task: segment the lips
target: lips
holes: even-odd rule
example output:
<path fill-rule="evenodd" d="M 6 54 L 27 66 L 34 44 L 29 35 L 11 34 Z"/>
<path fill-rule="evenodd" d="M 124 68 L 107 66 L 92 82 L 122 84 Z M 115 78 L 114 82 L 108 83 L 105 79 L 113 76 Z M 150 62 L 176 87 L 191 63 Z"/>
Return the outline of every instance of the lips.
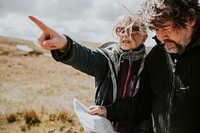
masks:
<path fill-rule="evenodd" d="M 127 40 L 123 40 L 122 43 L 129 43 L 131 42 Z"/>

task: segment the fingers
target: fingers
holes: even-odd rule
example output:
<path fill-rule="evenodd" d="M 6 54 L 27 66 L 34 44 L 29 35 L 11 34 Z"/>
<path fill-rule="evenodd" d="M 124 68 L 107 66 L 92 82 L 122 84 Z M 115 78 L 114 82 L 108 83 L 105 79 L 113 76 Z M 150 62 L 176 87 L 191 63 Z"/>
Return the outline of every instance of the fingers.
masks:
<path fill-rule="evenodd" d="M 38 38 L 38 42 L 41 44 L 43 44 L 46 39 L 44 38 L 46 37 L 45 34 L 43 34 Z"/>
<path fill-rule="evenodd" d="M 39 20 L 32 16 L 29 16 L 29 20 L 30 19 L 43 31 L 45 35 L 45 37 L 49 37 L 50 35 L 50 33 L 51 29 Z"/>
<path fill-rule="evenodd" d="M 99 108 L 99 106 L 94 106 L 94 105 L 90 107 L 89 108 L 89 114 L 94 115 L 96 114 L 100 115 L 100 111 L 101 112 Z"/>
<path fill-rule="evenodd" d="M 92 110 L 96 108 L 98 106 L 92 105 L 89 107 L 89 110 Z"/>
<path fill-rule="evenodd" d="M 50 41 L 53 41 L 51 40 L 46 40 L 48 41 L 44 41 L 41 43 L 40 44 L 43 49 L 50 50 L 57 50 L 58 49 L 57 45 L 56 45 Z"/>
<path fill-rule="evenodd" d="M 66 37 L 58 33 L 52 29 L 47 26 L 39 20 L 32 16 L 29 16 L 29 17 L 43 32 L 43 33 L 38 40 L 42 48 L 46 49 L 47 50 L 54 50 L 58 49 L 59 50 L 63 50 L 65 47 L 67 43 L 67 41 Z"/>
<path fill-rule="evenodd" d="M 50 48 L 49 43 L 47 43 L 45 34 L 43 33 L 38 39 L 38 41 L 40 45 L 43 49 L 50 50 L 51 50 L 51 46 Z"/>
<path fill-rule="evenodd" d="M 103 106 L 93 106 L 89 107 L 89 109 L 91 111 L 87 112 L 92 115 L 99 115 L 105 117 L 107 116 L 107 112 L 105 107 Z"/>

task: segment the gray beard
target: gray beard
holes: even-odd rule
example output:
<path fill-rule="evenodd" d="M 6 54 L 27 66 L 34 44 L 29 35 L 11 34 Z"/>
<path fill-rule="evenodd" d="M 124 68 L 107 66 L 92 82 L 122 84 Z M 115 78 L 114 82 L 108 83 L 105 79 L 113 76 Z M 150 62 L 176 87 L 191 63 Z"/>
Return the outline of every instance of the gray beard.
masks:
<path fill-rule="evenodd" d="M 175 43 L 175 47 L 171 48 L 167 46 L 169 45 L 165 44 L 163 44 L 164 46 L 164 48 L 166 52 L 171 54 L 182 53 L 184 51 L 185 47 L 183 47 L 180 45 Z"/>
<path fill-rule="evenodd" d="M 179 51 L 177 47 L 173 48 L 168 48 L 167 45 L 164 45 L 164 48 L 166 52 L 172 54 L 179 53 Z"/>

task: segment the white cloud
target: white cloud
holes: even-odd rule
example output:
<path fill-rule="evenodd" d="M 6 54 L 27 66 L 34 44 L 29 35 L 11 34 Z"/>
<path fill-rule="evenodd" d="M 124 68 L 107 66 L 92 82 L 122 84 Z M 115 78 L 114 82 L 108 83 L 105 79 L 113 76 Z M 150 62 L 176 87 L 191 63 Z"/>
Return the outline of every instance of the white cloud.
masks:
<path fill-rule="evenodd" d="M 46 0 L 15 0 L 17 1 L 9 0 L 0 0 L 0 15 L 3 17 L 0 17 L 0 24 L 1 26 L 0 31 L 0 35 L 21 38 L 36 41 L 41 32 L 34 23 L 29 20 L 27 16 L 31 15 L 36 17 L 42 21 L 47 25 L 60 33 L 66 34 L 78 41 L 83 40 L 96 42 L 103 43 L 107 41 L 111 41 L 115 39 L 112 34 L 112 27 L 114 26 L 116 18 L 124 13 L 124 9 L 122 5 L 126 6 L 131 10 L 138 10 L 143 0 L 99 0 L 101 1 L 93 0 L 52 0 L 47 2 Z M 151 43 L 149 39 L 145 44 Z"/>

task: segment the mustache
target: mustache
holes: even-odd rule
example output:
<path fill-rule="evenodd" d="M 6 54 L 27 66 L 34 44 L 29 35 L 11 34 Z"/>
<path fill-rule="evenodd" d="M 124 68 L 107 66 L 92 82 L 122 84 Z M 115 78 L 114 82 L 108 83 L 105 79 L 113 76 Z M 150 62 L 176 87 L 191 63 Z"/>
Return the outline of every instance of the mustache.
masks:
<path fill-rule="evenodd" d="M 177 45 L 177 43 L 176 42 L 172 40 L 166 39 L 167 40 L 163 40 L 161 43 L 163 44 L 168 43 L 173 43 Z"/>

